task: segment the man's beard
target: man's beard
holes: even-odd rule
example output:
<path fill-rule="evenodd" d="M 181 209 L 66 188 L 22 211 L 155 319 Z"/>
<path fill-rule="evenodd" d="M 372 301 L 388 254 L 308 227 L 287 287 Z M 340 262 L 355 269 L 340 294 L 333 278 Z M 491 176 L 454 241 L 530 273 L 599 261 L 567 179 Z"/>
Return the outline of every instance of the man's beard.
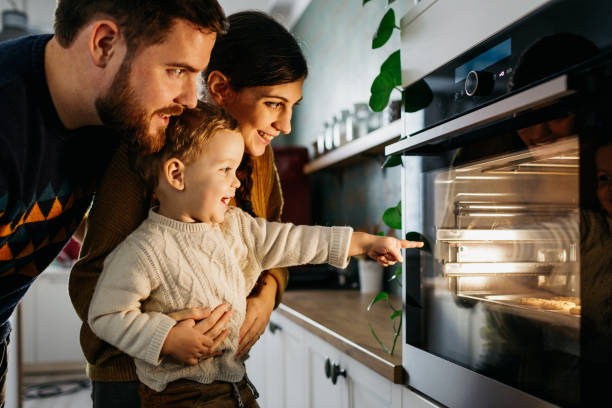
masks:
<path fill-rule="evenodd" d="M 125 58 L 110 87 L 105 95 L 96 99 L 95 104 L 98 114 L 104 126 L 117 131 L 122 139 L 140 152 L 146 154 L 158 152 L 164 146 L 166 138 L 165 132 L 166 126 L 160 126 L 153 134 L 149 133 L 150 124 L 153 117 L 160 114 L 169 116 L 180 115 L 184 109 L 179 104 L 157 110 L 152 115 L 148 115 L 138 99 L 134 90 L 129 83 L 131 68 L 131 60 Z"/>

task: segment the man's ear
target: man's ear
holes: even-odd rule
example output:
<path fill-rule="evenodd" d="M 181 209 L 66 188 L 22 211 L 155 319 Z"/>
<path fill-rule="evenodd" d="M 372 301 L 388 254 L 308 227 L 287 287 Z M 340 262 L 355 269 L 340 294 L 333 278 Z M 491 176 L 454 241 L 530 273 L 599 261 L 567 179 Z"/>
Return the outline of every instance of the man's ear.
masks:
<path fill-rule="evenodd" d="M 221 106 L 225 106 L 235 95 L 235 91 L 231 88 L 229 78 L 221 72 L 217 70 L 214 70 L 208 75 L 206 83 L 210 97 L 214 100 L 217 105 Z"/>
<path fill-rule="evenodd" d="M 185 167 L 184 163 L 180 160 L 176 158 L 170 158 L 164 163 L 162 171 L 163 172 L 163 176 L 167 183 L 174 188 L 181 191 L 185 189 Z"/>
<path fill-rule="evenodd" d="M 88 46 L 92 60 L 95 66 L 102 68 L 106 67 L 106 66 L 113 56 L 117 53 L 117 49 L 122 40 L 122 37 L 118 25 L 111 20 L 100 20 L 95 23 L 92 28 Z"/>

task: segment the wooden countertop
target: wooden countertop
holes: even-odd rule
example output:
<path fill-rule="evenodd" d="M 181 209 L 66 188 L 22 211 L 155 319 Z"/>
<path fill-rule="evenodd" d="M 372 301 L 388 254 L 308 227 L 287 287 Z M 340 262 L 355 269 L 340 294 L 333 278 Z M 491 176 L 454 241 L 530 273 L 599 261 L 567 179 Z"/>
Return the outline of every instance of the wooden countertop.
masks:
<path fill-rule="evenodd" d="M 392 346 L 393 335 L 392 322 L 390 318 L 392 311 L 383 300 L 375 304 L 369 312 L 365 309 L 376 294 L 363 294 L 355 290 L 289 290 L 284 293 L 282 302 L 277 309 L 280 313 L 329 343 L 352 358 L 360 362 L 389 380 L 398 384 L 403 383 L 404 371 L 402 365 L 402 340 L 400 334 L 393 357 L 386 353 L 376 341 L 369 330 L 368 322 L 372 324 L 380 340 L 388 347 Z M 395 308 L 402 306 L 401 297 L 392 296 L 391 301 Z"/>

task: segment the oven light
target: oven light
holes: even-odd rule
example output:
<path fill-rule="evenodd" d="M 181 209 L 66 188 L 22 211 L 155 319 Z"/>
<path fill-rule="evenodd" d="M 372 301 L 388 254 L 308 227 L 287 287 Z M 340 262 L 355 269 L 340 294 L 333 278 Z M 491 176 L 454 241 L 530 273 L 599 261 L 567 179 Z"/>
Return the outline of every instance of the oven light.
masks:
<path fill-rule="evenodd" d="M 576 161 L 574 160 L 579 160 L 579 157 L 577 156 L 557 156 L 550 158 L 553 160 L 571 160 Z"/>
<path fill-rule="evenodd" d="M 508 206 L 500 205 L 468 205 L 467 208 L 472 209 L 494 209 L 492 210 L 501 209 L 523 209 L 527 207 L 523 206 L 518 206 L 506 205 Z"/>
<path fill-rule="evenodd" d="M 514 217 L 520 214 L 497 213 L 473 213 L 475 214 L 470 214 L 471 217 Z"/>
<path fill-rule="evenodd" d="M 523 167 L 550 167 L 569 168 L 579 168 L 579 165 L 573 164 L 565 164 L 545 163 L 523 163 L 518 166 Z"/>
<path fill-rule="evenodd" d="M 456 179 L 459 180 L 504 180 L 508 177 L 491 176 L 457 176 Z"/>
<path fill-rule="evenodd" d="M 515 194 L 507 193 L 458 193 L 457 196 L 470 196 L 497 197 L 501 197 L 514 195 Z"/>

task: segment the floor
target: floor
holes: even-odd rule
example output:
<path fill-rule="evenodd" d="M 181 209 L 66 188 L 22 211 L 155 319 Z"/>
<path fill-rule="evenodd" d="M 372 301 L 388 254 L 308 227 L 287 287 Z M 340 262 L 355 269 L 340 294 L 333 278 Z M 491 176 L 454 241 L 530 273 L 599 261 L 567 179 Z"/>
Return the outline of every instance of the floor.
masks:
<path fill-rule="evenodd" d="M 90 394 L 91 391 L 89 381 L 83 373 L 76 374 L 49 375 L 27 376 L 23 380 L 24 386 L 24 397 L 23 408 L 87 408 L 92 406 Z"/>

